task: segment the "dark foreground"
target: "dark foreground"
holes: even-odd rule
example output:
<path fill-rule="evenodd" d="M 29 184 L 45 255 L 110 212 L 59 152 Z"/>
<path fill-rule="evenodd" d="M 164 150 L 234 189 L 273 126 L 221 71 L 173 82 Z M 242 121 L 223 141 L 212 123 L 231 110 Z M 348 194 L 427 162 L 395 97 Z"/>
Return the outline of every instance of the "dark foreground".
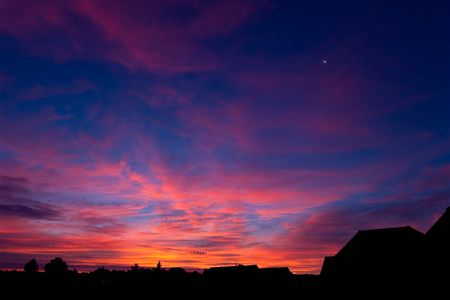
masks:
<path fill-rule="evenodd" d="M 58 297 L 77 297 L 86 298 L 92 296 L 137 296 L 149 299 L 157 295 L 163 295 L 170 299 L 174 297 L 191 297 L 216 299 L 220 297 L 233 295 L 262 296 L 266 294 L 290 295 L 294 294 L 307 296 L 316 293 L 319 287 L 319 276 L 311 275 L 282 275 L 273 276 L 256 272 L 242 266 L 242 270 L 233 271 L 226 275 L 214 274 L 202 274 L 195 272 L 189 273 L 179 268 L 157 271 L 148 269 L 128 271 L 111 271 L 102 269 L 89 273 L 77 273 L 70 271 L 60 274 L 50 274 L 42 272 L 30 273 L 19 271 L 0 272 L 0 279 L 2 290 L 18 295 L 26 295 Z"/>
<path fill-rule="evenodd" d="M 149 299 L 163 296 L 168 299 L 175 297 L 216 299 L 223 298 L 228 299 L 232 297 L 283 299 L 307 299 L 330 298 L 352 298 L 369 299 L 373 297 L 398 296 L 402 298 L 420 296 L 432 299 L 447 294 L 449 286 L 448 275 L 428 274 L 419 277 L 395 278 L 389 274 L 385 277 L 363 277 L 359 279 L 330 281 L 322 276 L 316 275 L 275 274 L 266 274 L 251 269 L 255 266 L 238 266 L 220 274 L 198 273 L 188 273 L 179 268 L 175 268 L 167 270 L 152 270 L 112 271 L 100 269 L 90 273 L 78 273 L 70 271 L 59 274 L 51 274 L 42 272 L 30 273 L 19 271 L 0 272 L 1 288 L 4 294 L 20 297 L 55 298 L 61 299 L 68 298 L 100 298 L 121 296 L 127 299 L 136 297 Z"/>
<path fill-rule="evenodd" d="M 163 269 L 159 262 L 156 268 L 145 269 L 135 265 L 128 271 L 112 271 L 102 268 L 90 273 L 80 273 L 68 270 L 67 264 L 60 258 L 55 258 L 45 265 L 44 272 L 38 272 L 39 268 L 37 262 L 33 259 L 24 266 L 24 271 L 0 271 L 0 288 L 4 295 L 11 295 L 15 298 L 31 297 L 44 298 L 91 298 L 122 297 L 126 299 L 137 298 L 192 298 L 225 299 L 235 298 L 304 299 L 346 299 L 390 299 L 394 297 L 401 299 L 448 299 L 450 288 L 450 208 L 449 208 L 425 234 L 409 226 L 360 231 L 334 256 L 326 257 L 320 275 L 296 275 L 291 273 L 288 268 L 259 268 L 255 265 L 211 268 L 206 270 L 201 274 L 196 272 L 190 273 L 180 268 Z"/>

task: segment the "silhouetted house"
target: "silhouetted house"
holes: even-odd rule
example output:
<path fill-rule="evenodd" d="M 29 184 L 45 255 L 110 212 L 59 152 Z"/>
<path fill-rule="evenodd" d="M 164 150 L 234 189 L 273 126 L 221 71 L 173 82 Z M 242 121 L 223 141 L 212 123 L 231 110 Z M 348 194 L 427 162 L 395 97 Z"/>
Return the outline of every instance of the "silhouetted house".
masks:
<path fill-rule="evenodd" d="M 232 278 L 235 277 L 244 276 L 249 278 L 268 279 L 285 279 L 293 275 L 292 274 L 288 267 L 266 268 L 260 268 L 256 265 L 250 265 L 246 266 L 242 265 L 236 265 L 238 266 L 220 267 L 216 267 L 210 268 L 205 270 L 203 274 L 208 277 L 228 277 Z"/>
<path fill-rule="evenodd" d="M 278 284 L 285 283 L 285 284 L 289 283 L 289 280 L 292 279 L 293 275 L 287 267 L 278 267 L 276 268 L 263 268 L 259 269 L 258 277 L 258 281 L 259 280 L 265 284 Z"/>
<path fill-rule="evenodd" d="M 259 269 L 257 265 L 250 265 L 246 266 L 242 265 L 236 265 L 238 266 L 218 267 L 213 267 L 205 270 L 203 274 L 207 277 L 228 277 L 232 278 L 233 277 L 248 276 L 252 276 L 258 273 Z"/>
<path fill-rule="evenodd" d="M 369 230 L 361 230 L 334 256 L 326 257 L 321 272 L 321 276 L 325 279 L 344 281 L 346 280 L 359 281 L 371 280 L 375 278 L 379 278 L 388 279 L 388 277 L 397 278 L 411 275 L 421 268 L 420 261 L 420 257 L 422 257 L 422 246 L 425 238 L 424 234 L 409 226 L 403 227 Z"/>
<path fill-rule="evenodd" d="M 337 274 L 338 272 L 337 267 L 334 262 L 334 256 L 326 256 L 324 259 L 324 260 L 320 274 L 323 277 L 329 277 Z"/>
<path fill-rule="evenodd" d="M 326 284 L 344 288 L 370 285 L 375 288 L 391 286 L 403 291 L 414 291 L 425 287 L 429 291 L 436 291 L 445 289 L 450 281 L 450 207 L 442 216 L 428 231 L 426 235 L 409 226 L 403 227 L 359 231 L 335 256 L 325 257 L 320 276 L 322 281 Z"/>
<path fill-rule="evenodd" d="M 448 207 L 444 213 L 432 227 L 427 231 L 426 236 L 428 241 L 432 243 L 439 244 L 446 248 L 450 247 L 450 207 Z"/>
<path fill-rule="evenodd" d="M 207 287 L 213 290 L 226 290 L 231 289 L 251 291 L 252 293 L 251 297 L 255 297 L 256 292 L 263 294 L 267 291 L 276 291 L 280 293 L 284 291 L 288 291 L 293 285 L 293 276 L 288 268 L 260 268 L 256 265 L 249 265 L 247 266 L 241 265 L 225 267 L 215 267 L 207 269 L 203 272 L 204 277 Z"/>
<path fill-rule="evenodd" d="M 291 276 L 292 274 L 288 267 L 279 267 L 275 268 L 261 268 L 260 270 L 260 274 L 263 276 L 272 277 L 285 278 Z"/>
<path fill-rule="evenodd" d="M 426 246 L 427 253 L 426 254 L 426 259 L 429 273 L 442 275 L 445 274 L 450 283 L 450 206 L 445 212 L 431 228 L 427 231 L 426 236 L 427 245 Z"/>

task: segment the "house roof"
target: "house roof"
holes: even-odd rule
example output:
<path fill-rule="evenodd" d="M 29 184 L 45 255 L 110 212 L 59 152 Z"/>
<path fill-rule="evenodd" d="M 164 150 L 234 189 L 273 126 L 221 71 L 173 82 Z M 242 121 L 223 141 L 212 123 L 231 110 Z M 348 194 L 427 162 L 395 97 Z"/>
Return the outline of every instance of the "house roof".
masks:
<path fill-rule="evenodd" d="M 446 211 L 442 216 L 428 231 L 426 235 L 410 226 L 367 230 L 359 230 L 342 249 L 334 256 L 325 257 L 321 272 L 321 275 L 325 277 L 335 277 L 344 274 L 372 274 L 385 274 L 386 270 L 390 270 L 391 275 L 399 272 L 407 276 L 424 267 L 427 262 L 429 251 L 433 251 L 433 257 L 437 257 L 440 264 L 445 261 L 449 262 L 448 255 L 448 251 L 450 243 L 450 207 Z"/>
<path fill-rule="evenodd" d="M 238 266 L 217 267 L 213 267 L 205 270 L 204 273 L 206 275 L 215 275 L 236 274 L 245 274 L 253 272 L 258 272 L 256 271 L 260 270 L 257 265 L 250 265 L 246 266 L 242 265 L 236 265 Z"/>
<path fill-rule="evenodd" d="M 275 267 L 271 268 L 261 268 L 260 271 L 262 274 L 269 275 L 290 275 L 292 274 L 288 267 Z"/>
<path fill-rule="evenodd" d="M 450 241 L 450 207 L 448 207 L 444 213 L 432 227 L 427 231 L 426 236 L 431 239 L 435 241 L 446 241 L 444 240 Z"/>
<path fill-rule="evenodd" d="M 356 255 L 363 252 L 367 254 L 375 254 L 378 252 L 395 251 L 395 249 L 406 249 L 422 241 L 424 234 L 408 225 L 404 227 L 399 227 L 378 229 L 366 230 L 360 230 L 353 237 L 335 256 L 337 257 L 351 255 Z"/>
<path fill-rule="evenodd" d="M 424 234 L 409 226 L 401 227 L 366 230 L 359 230 L 353 237 L 335 256 L 325 257 L 321 272 L 321 276 L 338 276 L 345 273 L 365 274 L 377 272 L 383 272 L 387 269 L 398 269 L 400 265 L 404 265 L 414 260 L 418 254 L 425 238 Z"/>

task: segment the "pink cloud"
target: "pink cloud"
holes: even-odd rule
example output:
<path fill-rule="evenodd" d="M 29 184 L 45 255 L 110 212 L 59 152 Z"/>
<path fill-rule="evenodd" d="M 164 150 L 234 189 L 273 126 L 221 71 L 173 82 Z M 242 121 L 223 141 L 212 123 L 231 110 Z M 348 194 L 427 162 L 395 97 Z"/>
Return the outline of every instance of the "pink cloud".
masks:
<path fill-rule="evenodd" d="M 62 4 L 55 1 L 43 1 L 38 4 L 34 1 L 22 0 L 17 1 L 3 1 L 0 7 L 0 13 L 2 17 L 0 21 L 0 29 L 5 32 L 18 36 L 22 38 L 29 39 L 33 34 L 48 30 L 50 30 L 55 27 L 59 27 L 64 25 L 64 15 L 67 11 Z"/>
<path fill-rule="evenodd" d="M 203 38 L 208 37 L 214 37 L 218 35 L 224 35 L 240 27 L 247 22 L 253 13 L 259 9 L 258 6 L 262 4 L 255 1 L 236 1 L 213 1 L 205 6 L 196 5 L 200 12 L 198 17 L 196 18 L 188 25 L 191 32 L 196 35 Z"/>
<path fill-rule="evenodd" d="M 101 165 L 89 171 L 79 167 L 66 167 L 68 173 L 74 172 L 73 178 L 63 173 L 56 177 L 43 177 L 44 173 L 40 170 L 34 175 L 28 171 L 15 168 L 19 175 L 23 172 L 38 181 L 35 186 L 48 186 L 48 192 L 55 195 L 79 190 L 95 192 L 97 200 L 112 193 L 117 197 L 126 197 L 130 193 L 134 200 L 117 206 L 85 202 L 79 199 L 57 203 L 58 207 L 66 211 L 63 221 L 51 220 L 28 226 L 26 220 L 11 219 L 3 228 L 3 232 L 13 234 L 15 239 L 4 244 L 6 250 L 21 253 L 38 253 L 50 255 L 59 251 L 71 259 L 71 263 L 80 262 L 87 264 L 112 263 L 128 265 L 137 262 L 144 265 L 162 258 L 167 265 L 203 266 L 220 265 L 234 260 L 240 263 L 258 263 L 262 266 L 287 265 L 299 272 L 319 272 L 322 256 L 334 253 L 356 230 L 374 226 L 402 225 L 400 220 L 390 222 L 381 211 L 378 222 L 376 213 L 371 213 L 369 218 L 362 218 L 363 211 L 342 210 L 336 209 L 315 212 L 297 222 L 286 221 L 283 225 L 288 234 L 279 236 L 267 236 L 263 239 L 253 236 L 254 229 L 241 214 L 246 213 L 245 204 L 252 203 L 252 196 L 257 201 L 252 204 L 269 204 L 268 208 L 258 209 L 258 215 L 264 217 L 268 223 L 271 219 L 307 210 L 307 199 L 311 200 L 312 208 L 320 203 L 318 190 L 312 190 L 310 194 L 303 194 L 295 190 L 285 192 L 275 189 L 259 191 L 255 185 L 262 182 L 276 184 L 281 178 L 253 174 L 224 178 L 225 174 L 214 174 L 215 180 L 222 181 L 223 188 L 211 188 L 217 184 L 190 187 L 188 182 L 181 182 L 174 176 L 158 174 L 161 184 L 154 187 L 146 177 L 128 171 L 126 176 L 122 175 L 127 166 L 122 163 L 115 165 Z M 137 228 L 133 224 L 121 225 L 120 218 L 137 216 L 139 211 L 153 201 L 145 199 L 170 199 L 170 205 L 156 206 L 155 210 L 143 215 L 148 218 L 144 226 L 141 222 Z M 95 252 L 86 239 L 86 233 L 98 240 L 95 249 L 109 249 L 112 253 L 91 259 L 88 254 Z M 346 194 L 351 195 L 356 189 L 351 188 L 342 195 L 335 194 L 321 202 L 325 205 Z M 200 249 L 209 253 L 206 258 L 192 258 L 189 251 Z M 301 175 L 309 178 L 317 176 L 335 178 L 339 174 L 305 173 Z M 284 199 L 293 197 L 296 201 L 294 210 L 289 202 L 282 205 Z M 39 242 L 48 241 L 53 248 L 35 246 Z M 120 184 L 115 181 L 108 183 L 110 177 L 121 177 Z M 139 182 L 143 189 L 135 189 L 130 182 Z M 49 180 L 54 180 L 53 186 L 42 185 Z M 397 211 L 391 211 L 390 215 L 399 215 Z M 33 239 L 23 238 L 30 233 Z M 53 236 L 44 236 L 53 231 Z M 436 173 L 446 172 L 444 168 Z M 147 245 L 151 248 L 142 247 L 138 245 Z M 248 201 L 235 201 L 240 198 Z M 271 244 L 267 240 L 275 239 Z M 292 177 L 292 174 L 282 176 Z M 66 225 L 61 227 L 61 221 Z M 241 247 L 247 244 L 252 246 Z"/>
<path fill-rule="evenodd" d="M 29 193 L 33 197 L 20 204 L 6 203 L 5 225 L 0 228 L 5 251 L 27 254 L 63 255 L 78 263 L 145 264 L 162 259 L 166 266 L 175 265 L 203 267 L 234 263 L 257 263 L 263 266 L 288 266 L 300 272 L 318 272 L 324 255 L 331 255 L 357 230 L 368 226 L 403 225 L 403 219 L 391 216 L 405 214 L 405 200 L 413 197 L 418 208 L 423 209 L 429 204 L 436 208 L 447 200 L 448 167 L 419 169 L 421 178 L 395 184 L 390 183 L 414 168 L 424 165 L 448 151 L 448 145 L 423 145 L 434 137 L 426 131 L 403 134 L 385 132 L 382 120 L 383 115 L 428 98 L 424 95 L 392 100 L 390 93 L 378 92 L 377 85 L 340 50 L 327 65 L 311 63 L 312 57 L 290 56 L 286 61 L 263 64 L 254 69 L 251 63 L 261 57 L 230 56 L 229 49 L 210 51 L 205 46 L 216 37 L 222 38 L 250 23 L 261 8 L 259 3 L 248 1 L 227 1 L 206 3 L 161 1 L 123 7 L 123 2 L 70 1 L 66 2 L 22 2 L 8 1 L 1 7 L 0 30 L 39 47 L 27 49 L 34 54 L 60 58 L 100 58 L 129 67 L 131 73 L 143 70 L 155 72 L 164 79 L 173 79 L 178 73 L 220 70 L 233 91 L 230 96 L 217 96 L 201 86 L 185 88 L 160 82 L 125 87 L 127 94 L 148 104 L 147 109 L 176 111 L 166 123 L 180 123 L 182 129 L 157 120 L 130 117 L 126 108 L 141 109 L 141 105 L 121 99 L 116 112 L 101 103 L 92 103 L 82 117 L 84 122 L 97 126 L 97 134 L 62 124 L 75 118 L 75 114 L 58 112 L 50 106 L 23 112 L 18 116 L 1 116 L 2 134 L 1 150 L 13 157 L 0 160 L 3 175 L 25 178 L 30 182 Z M 355 166 L 294 167 L 289 165 L 271 167 L 269 159 L 289 155 L 333 155 L 380 148 L 390 150 Z M 40 98 L 79 94 L 94 89 L 95 85 L 82 80 L 59 86 L 36 85 L 18 95 L 16 100 L 36 100 Z M 158 140 L 158 135 L 147 128 L 151 125 L 170 132 L 182 141 L 174 146 L 164 147 L 173 140 Z M 193 15 L 174 19 L 171 13 L 176 3 L 192 7 Z M 356 198 L 366 196 L 356 211 L 338 205 L 344 200 Z M 239 62 L 245 61 L 244 70 L 233 70 L 227 57 Z M 191 251 L 206 251 L 208 256 L 193 257 Z M 43 36 L 49 43 L 35 43 Z M 381 190 L 382 197 L 370 195 Z M 272 101 L 269 107 L 265 102 L 268 96 Z M 266 155 L 266 160 L 252 161 Z M 414 221 L 424 227 L 418 217 Z M 336 44 L 325 45 L 334 49 Z"/>
<path fill-rule="evenodd" d="M 224 64 L 217 56 L 204 48 L 202 41 L 209 38 L 225 35 L 244 25 L 248 21 L 252 14 L 260 9 L 260 5 L 252 1 L 213 1 L 203 6 L 191 1 L 157 1 L 142 3 L 138 6 L 128 5 L 119 1 L 100 2 L 84 1 L 71 1 L 63 3 L 52 1 L 43 1 L 38 3 L 31 1 L 8 1 L 2 5 L 0 30 L 30 42 L 38 36 L 50 36 L 54 34 L 63 34 L 66 42 L 70 47 L 55 40 L 34 49 L 44 56 L 46 51 L 61 60 L 65 60 L 71 57 L 101 57 L 134 69 L 143 68 L 153 71 L 173 72 L 200 71 L 216 69 Z M 194 11 L 191 17 L 182 20 L 175 18 L 175 11 L 179 9 L 178 5 L 189 7 Z M 95 47 L 92 47 L 93 43 L 86 35 L 88 31 L 96 37 Z M 79 19 L 84 21 L 83 26 L 79 26 Z"/>

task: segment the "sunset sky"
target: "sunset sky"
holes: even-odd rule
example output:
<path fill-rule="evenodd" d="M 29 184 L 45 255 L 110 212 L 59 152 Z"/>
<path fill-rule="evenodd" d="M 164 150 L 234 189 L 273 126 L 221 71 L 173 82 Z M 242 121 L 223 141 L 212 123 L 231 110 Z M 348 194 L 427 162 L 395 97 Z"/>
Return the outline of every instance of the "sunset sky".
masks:
<path fill-rule="evenodd" d="M 0 1 L 0 268 L 20 267 L 34 256 L 41 266 L 51 258 L 60 255 L 71 266 L 128 266 L 135 263 L 154 267 L 159 259 L 165 267 L 201 268 L 221 265 L 256 264 L 262 267 L 285 266 L 298 273 L 319 273 L 325 255 L 333 255 L 358 229 L 410 225 L 425 232 L 450 203 L 450 1 L 157 1 Z"/>

